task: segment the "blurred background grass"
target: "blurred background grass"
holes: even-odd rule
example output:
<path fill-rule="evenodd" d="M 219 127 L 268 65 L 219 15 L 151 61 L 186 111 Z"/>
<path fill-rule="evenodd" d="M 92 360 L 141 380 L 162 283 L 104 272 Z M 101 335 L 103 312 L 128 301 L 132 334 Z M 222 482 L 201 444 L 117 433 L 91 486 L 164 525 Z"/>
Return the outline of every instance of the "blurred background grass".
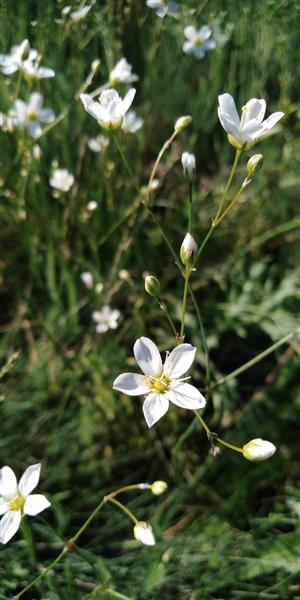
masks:
<path fill-rule="evenodd" d="M 20 473 L 28 465 L 41 460 L 43 467 L 40 488 L 51 499 L 53 510 L 27 522 L 24 540 L 20 534 L 0 550 L 0 599 L 10 598 L 56 555 L 61 540 L 71 537 L 104 493 L 128 483 L 166 479 L 170 491 L 156 500 L 149 493 L 124 498 L 141 519 L 151 520 L 158 542 L 154 548 L 140 548 L 132 538 L 131 523 L 108 506 L 82 538 L 79 548 L 27 595 L 28 599 L 112 598 L 112 592 L 94 590 L 101 583 L 131 599 L 300 599 L 299 454 L 299 341 L 284 347 L 208 395 L 205 416 L 214 430 L 241 445 L 255 436 L 272 440 L 279 451 L 269 463 L 251 464 L 225 449 L 217 459 L 211 455 L 206 438 L 187 411 L 173 410 L 149 431 L 141 412 L 141 400 L 112 393 L 111 383 L 120 372 L 133 368 L 132 347 L 136 338 L 144 334 L 156 340 L 162 351 L 175 345 L 159 307 L 144 293 L 143 275 L 147 270 L 160 277 L 164 296 L 175 319 L 179 319 L 182 287 L 176 268 L 154 224 L 140 211 L 107 237 L 115 221 L 122 218 L 134 200 L 134 191 L 112 142 L 104 153 L 94 154 L 86 147 L 87 138 L 98 134 L 98 125 L 73 98 L 89 73 L 91 62 L 98 57 L 102 64 L 91 89 L 104 83 L 113 65 L 124 55 L 140 78 L 134 108 L 146 120 L 143 129 L 135 135 L 123 135 L 122 143 L 138 182 L 146 184 L 155 157 L 180 114 L 192 114 L 194 124 L 180 135 L 160 167 L 161 186 L 154 200 L 154 209 L 177 251 L 186 232 L 188 199 L 179 157 L 185 149 L 196 153 L 198 172 L 196 184 L 193 233 L 197 240 L 204 239 L 234 156 L 217 118 L 217 95 L 228 90 L 241 106 L 252 96 L 266 98 L 269 111 L 283 110 L 287 114 L 279 132 L 255 148 L 264 155 L 264 166 L 230 218 L 226 219 L 207 247 L 193 277 L 193 287 L 201 312 L 209 354 L 209 375 L 202 339 L 192 305 L 188 305 L 187 338 L 199 349 L 192 379 L 202 388 L 243 364 L 299 325 L 299 184 L 300 0 L 239 0 L 183 1 L 178 15 L 161 20 L 140 0 L 98 0 L 83 21 L 61 23 L 62 1 L 0 1 L 1 53 L 26 38 L 43 54 L 43 64 L 55 69 L 56 77 L 36 85 L 56 114 L 70 106 L 69 115 L 41 139 L 42 160 L 29 162 L 18 154 L 21 134 L 1 132 L 1 366 L 18 353 L 9 371 L 2 377 L 0 403 L 1 424 L 0 459 Z M 219 46 L 200 61 L 182 53 L 183 26 L 211 24 Z M 107 302 L 122 313 L 118 330 L 96 335 L 90 313 Z M 56 199 L 48 183 L 53 159 L 76 175 L 74 188 Z M 17 78 L 1 76 L 1 110 L 9 109 Z M 90 271 L 105 287 L 100 296 L 86 289 L 79 278 L 82 271 Z M 90 200 L 98 201 L 98 211 L 91 213 L 85 208 Z M 246 154 L 242 159 L 237 181 L 245 177 Z M 20 97 L 27 99 L 29 87 L 23 82 Z"/>

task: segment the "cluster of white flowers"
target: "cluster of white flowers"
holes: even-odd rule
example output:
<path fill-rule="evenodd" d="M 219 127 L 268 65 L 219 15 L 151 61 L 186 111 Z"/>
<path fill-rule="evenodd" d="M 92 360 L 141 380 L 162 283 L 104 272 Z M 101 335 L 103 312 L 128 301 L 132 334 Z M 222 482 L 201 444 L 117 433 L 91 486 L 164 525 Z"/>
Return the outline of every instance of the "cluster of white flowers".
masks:
<path fill-rule="evenodd" d="M 55 71 L 52 69 L 40 66 L 41 57 L 36 49 L 30 47 L 29 41 L 26 38 L 22 43 L 11 48 L 10 54 L 0 54 L 0 70 L 6 75 L 14 74 L 16 71 L 21 70 L 27 79 L 42 79 L 54 77 Z"/>
<path fill-rule="evenodd" d="M 31 137 L 36 138 L 41 134 L 42 130 L 41 123 L 48 124 L 54 121 L 55 115 L 52 109 L 43 107 L 43 95 L 37 92 L 31 94 L 27 103 L 22 100 L 18 99 L 14 102 L 12 108 L 8 111 L 7 115 L 2 115 L 4 127 L 11 132 L 16 128 L 21 129 L 26 129 Z"/>

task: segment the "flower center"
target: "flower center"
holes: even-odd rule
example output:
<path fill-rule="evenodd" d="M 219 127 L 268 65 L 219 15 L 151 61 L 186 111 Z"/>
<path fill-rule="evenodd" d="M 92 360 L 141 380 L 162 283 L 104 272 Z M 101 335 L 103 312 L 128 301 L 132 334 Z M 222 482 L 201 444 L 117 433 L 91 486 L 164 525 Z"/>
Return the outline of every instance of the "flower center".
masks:
<path fill-rule="evenodd" d="M 9 509 L 13 511 L 17 511 L 22 509 L 24 505 L 25 501 L 25 499 L 22 495 L 18 494 L 10 503 L 9 505 Z"/>
<path fill-rule="evenodd" d="M 30 110 L 32 111 L 29 111 L 27 116 L 30 121 L 34 121 L 37 120 L 37 114 L 34 110 Z"/>
<path fill-rule="evenodd" d="M 199 47 L 202 45 L 204 40 L 203 39 L 201 36 L 196 36 L 198 37 L 194 38 L 193 43 L 194 46 Z"/>
<path fill-rule="evenodd" d="M 161 393 L 165 393 L 168 389 L 170 383 L 170 379 L 163 375 L 160 375 L 155 377 L 147 378 L 147 384 L 155 391 Z"/>

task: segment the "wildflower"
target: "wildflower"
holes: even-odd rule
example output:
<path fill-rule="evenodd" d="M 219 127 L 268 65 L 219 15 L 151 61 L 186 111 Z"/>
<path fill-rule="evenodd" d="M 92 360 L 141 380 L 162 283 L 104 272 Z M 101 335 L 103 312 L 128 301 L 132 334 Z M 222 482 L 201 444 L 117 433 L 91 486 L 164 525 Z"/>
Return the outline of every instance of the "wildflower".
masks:
<path fill-rule="evenodd" d="M 80 276 L 80 278 L 84 285 L 89 289 L 93 287 L 93 276 L 91 272 L 82 272 Z"/>
<path fill-rule="evenodd" d="M 183 264 L 187 266 L 191 266 L 193 263 L 194 259 L 196 256 L 198 248 L 198 246 L 193 237 L 188 233 L 187 233 L 185 237 L 181 246 L 180 253 L 180 257 Z"/>
<path fill-rule="evenodd" d="M 93 201 L 90 201 L 87 205 L 87 209 L 92 212 L 96 210 L 98 206 L 97 202 L 92 200 Z"/>
<path fill-rule="evenodd" d="M 110 89 L 105 90 L 100 94 L 98 102 L 93 100 L 89 95 L 82 93 L 80 97 L 83 103 L 85 110 L 93 117 L 98 120 L 100 126 L 106 129 L 117 129 L 121 127 L 125 115 L 132 103 L 136 90 L 133 88 L 129 89 L 123 100 L 114 89 L 108 88 Z"/>
<path fill-rule="evenodd" d="M 243 446 L 243 456 L 247 459 L 254 462 L 260 462 L 266 460 L 272 456 L 276 451 L 276 446 L 270 442 L 259 438 L 257 438 L 252 440 Z"/>
<path fill-rule="evenodd" d="M 152 427 L 167 411 L 171 402 L 182 408 L 193 410 L 203 408 L 206 403 L 205 399 L 195 387 L 185 382 L 181 377 L 191 366 L 195 356 L 196 348 L 189 344 L 181 344 L 168 354 L 163 366 L 159 351 L 154 342 L 145 337 L 141 337 L 134 343 L 134 352 L 135 358 L 144 375 L 135 373 L 124 373 L 118 376 L 113 385 L 113 389 L 117 390 L 129 395 L 147 395 L 142 408 L 148 427 Z"/>
<path fill-rule="evenodd" d="M 102 151 L 107 147 L 109 143 L 109 139 L 105 136 L 100 134 L 99 135 L 93 138 L 89 138 L 87 141 L 88 148 L 93 152 L 98 153 Z"/>
<path fill-rule="evenodd" d="M 219 119 L 223 127 L 227 133 L 229 142 L 236 148 L 241 150 L 248 149 L 254 145 L 258 139 L 272 129 L 279 120 L 284 116 L 284 112 L 276 112 L 272 114 L 263 122 L 266 109 L 266 103 L 264 99 L 258 99 L 254 98 L 250 99 L 242 109 L 242 116 L 240 120 L 234 100 L 230 94 L 224 93 L 218 97 L 219 102 L 218 113 Z"/>
<path fill-rule="evenodd" d="M 55 71 L 50 68 L 40 66 L 40 58 L 39 54 L 36 59 L 33 61 L 29 59 L 25 60 L 23 64 L 22 68 L 25 78 L 32 80 L 38 80 L 42 79 L 51 78 L 55 76 Z"/>
<path fill-rule="evenodd" d="M 8 118 L 11 119 L 12 126 L 23 129 L 27 128 L 29 135 L 34 138 L 40 135 L 42 131 L 41 123 L 50 123 L 54 121 L 55 115 L 52 109 L 48 108 L 43 108 L 43 95 L 37 92 L 35 92 L 30 95 L 27 105 L 23 100 L 17 99 L 8 113 Z"/>
<path fill-rule="evenodd" d="M 68 192 L 72 186 L 74 182 L 74 176 L 66 169 L 57 168 L 53 170 L 51 177 L 49 181 L 50 186 L 60 191 Z"/>
<path fill-rule="evenodd" d="M 213 40 L 209 40 L 212 34 L 212 30 L 209 26 L 205 25 L 198 30 L 193 26 L 189 26 L 185 27 L 184 32 L 185 37 L 187 38 L 183 45 L 183 51 L 187 54 L 194 54 L 195 58 L 202 59 L 207 51 L 215 48 L 217 43 Z"/>
<path fill-rule="evenodd" d="M 108 305 L 104 305 L 100 311 L 93 311 L 92 316 L 93 320 L 97 323 L 96 328 L 96 333 L 104 333 L 111 329 L 116 329 L 118 326 L 118 320 L 121 314 L 119 310 L 115 309 L 111 309 Z"/>
<path fill-rule="evenodd" d="M 134 526 L 134 535 L 135 539 L 145 545 L 149 545 L 150 546 L 155 545 L 156 542 L 155 539 L 151 525 L 145 522 L 141 521 Z"/>
<path fill-rule="evenodd" d="M 191 153 L 185 151 L 182 155 L 181 160 L 183 168 L 185 178 L 190 182 L 194 181 L 195 176 L 196 164 L 195 155 Z"/>
<path fill-rule="evenodd" d="M 112 86 L 119 84 L 119 83 L 128 84 L 132 83 L 138 80 L 140 78 L 136 74 L 132 73 L 132 66 L 127 62 L 126 58 L 121 58 L 112 70 L 109 75 L 109 84 Z"/>
<path fill-rule="evenodd" d="M 178 133 L 179 133 L 189 125 L 192 121 L 192 117 L 189 115 L 184 115 L 186 116 L 179 117 L 176 122 L 174 128 L 177 134 Z"/>
<path fill-rule="evenodd" d="M 16 533 L 20 525 L 21 519 L 24 514 L 34 516 L 49 507 L 51 504 L 43 494 L 31 494 L 31 491 L 35 488 L 38 483 L 40 474 L 41 464 L 35 464 L 26 469 L 18 485 L 13 469 L 5 465 L 0 471 L 0 515 L 4 515 L 0 522 L 0 542 L 5 545 Z"/>
<path fill-rule="evenodd" d="M 165 481 L 157 480 L 151 486 L 151 492 L 156 496 L 163 494 L 167 489 L 168 487 L 167 483 Z"/>
<path fill-rule="evenodd" d="M 168 14 L 173 14 L 177 12 L 178 10 L 178 4 L 171 0 L 170 1 L 166 0 L 146 0 L 146 5 L 150 8 L 156 11 L 156 15 L 161 18 L 163 18 Z"/>
<path fill-rule="evenodd" d="M 135 111 L 129 111 L 124 117 L 121 129 L 127 133 L 131 133 L 133 134 L 137 131 L 143 126 L 144 120 L 144 119 L 138 116 L 137 115 Z"/>
<path fill-rule="evenodd" d="M 76 11 L 71 12 L 70 16 L 71 20 L 75 23 L 79 22 L 79 21 L 84 19 L 92 7 L 93 6 L 87 5 L 82 7 Z"/>
<path fill-rule="evenodd" d="M 14 73 L 23 67 L 24 62 L 26 59 L 33 60 L 37 57 L 38 53 L 36 49 L 31 49 L 28 39 L 24 39 L 22 43 L 11 48 L 10 54 L 6 55 L 4 54 L 0 54 L 0 70 L 6 75 L 10 75 Z"/>

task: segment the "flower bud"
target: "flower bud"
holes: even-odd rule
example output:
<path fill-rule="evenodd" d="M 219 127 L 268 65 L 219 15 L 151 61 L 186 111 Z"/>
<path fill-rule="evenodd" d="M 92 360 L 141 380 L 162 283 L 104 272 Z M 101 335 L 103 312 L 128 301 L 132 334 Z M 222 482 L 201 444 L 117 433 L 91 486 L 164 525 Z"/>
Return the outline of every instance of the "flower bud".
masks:
<path fill-rule="evenodd" d="M 260 462 L 266 460 L 272 456 L 276 451 L 276 446 L 270 442 L 259 438 L 257 438 L 252 440 L 243 446 L 243 456 L 248 460 L 254 462 Z"/>
<path fill-rule="evenodd" d="M 174 129 L 176 133 L 179 133 L 188 126 L 192 122 L 192 118 L 190 115 L 186 115 L 179 118 L 177 120 L 175 124 Z"/>
<path fill-rule="evenodd" d="M 159 481 L 155 481 L 151 486 L 151 492 L 156 496 L 158 496 L 162 494 L 166 491 L 168 486 L 166 482 L 161 480 L 157 480 Z"/>
<path fill-rule="evenodd" d="M 181 246 L 180 252 L 180 256 L 182 263 L 186 266 L 192 266 L 197 253 L 198 247 L 198 246 L 193 237 L 188 233 L 187 233 L 185 237 Z"/>
<path fill-rule="evenodd" d="M 155 545 L 155 538 L 152 529 L 151 525 L 145 522 L 138 522 L 134 527 L 134 535 L 135 539 L 145 545 L 149 545 L 150 546 Z"/>
<path fill-rule="evenodd" d="M 92 288 L 93 284 L 93 277 L 92 273 L 88 272 L 82 272 L 80 276 L 80 278 L 83 284 L 88 288 Z"/>
<path fill-rule="evenodd" d="M 257 173 L 261 168 L 263 164 L 263 155 L 259 154 L 254 154 L 248 161 L 247 166 L 247 170 L 250 177 L 252 177 L 256 171 Z"/>
<path fill-rule="evenodd" d="M 191 183 L 194 181 L 195 175 L 196 166 L 195 155 L 191 153 L 185 151 L 182 155 L 181 160 L 185 177 L 188 182 Z"/>
<path fill-rule="evenodd" d="M 159 280 L 154 276 L 153 275 L 149 275 L 145 277 L 145 291 L 151 296 L 155 298 L 159 296 L 161 291 L 161 288 Z"/>
<path fill-rule="evenodd" d="M 98 59 L 96 59 L 92 61 L 91 68 L 92 73 L 95 74 L 97 71 L 101 63 L 102 62 Z"/>

